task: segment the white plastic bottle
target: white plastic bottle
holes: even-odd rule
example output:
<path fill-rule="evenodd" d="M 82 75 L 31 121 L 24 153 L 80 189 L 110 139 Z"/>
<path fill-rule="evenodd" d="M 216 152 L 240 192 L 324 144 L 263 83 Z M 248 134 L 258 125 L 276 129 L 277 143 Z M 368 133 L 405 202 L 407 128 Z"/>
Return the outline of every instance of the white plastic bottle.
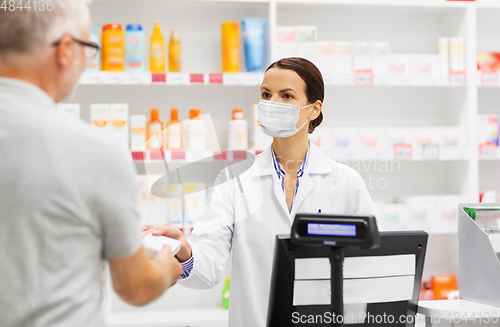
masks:
<path fill-rule="evenodd" d="M 233 110 L 232 120 L 228 122 L 228 150 L 237 150 L 246 151 L 248 148 L 248 124 L 246 120 L 244 120 L 244 114 L 242 109 L 237 108 Z"/>
<path fill-rule="evenodd" d="M 204 121 L 200 117 L 200 109 L 191 109 L 189 113 L 190 120 L 186 122 L 184 127 L 185 135 L 185 140 L 184 145 L 187 150 L 206 150 L 206 125 Z"/>

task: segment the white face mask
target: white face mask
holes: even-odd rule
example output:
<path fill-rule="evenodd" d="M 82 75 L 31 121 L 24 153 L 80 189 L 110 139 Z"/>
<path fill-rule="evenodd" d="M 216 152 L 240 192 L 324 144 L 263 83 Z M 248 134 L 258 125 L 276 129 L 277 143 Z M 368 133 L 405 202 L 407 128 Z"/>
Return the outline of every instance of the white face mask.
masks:
<path fill-rule="evenodd" d="M 293 136 L 306 125 L 309 119 L 299 128 L 297 130 L 296 125 L 299 120 L 300 110 L 307 108 L 314 104 L 311 104 L 302 108 L 298 105 L 289 104 L 265 100 L 261 99 L 258 105 L 258 119 L 263 131 L 268 135 L 274 137 L 281 137 L 283 138 Z"/>

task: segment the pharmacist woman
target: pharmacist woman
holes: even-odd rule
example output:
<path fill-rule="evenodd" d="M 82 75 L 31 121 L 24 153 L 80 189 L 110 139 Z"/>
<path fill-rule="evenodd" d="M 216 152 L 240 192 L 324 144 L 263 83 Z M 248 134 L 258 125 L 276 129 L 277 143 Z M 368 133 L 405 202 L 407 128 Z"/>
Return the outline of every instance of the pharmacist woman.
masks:
<path fill-rule="evenodd" d="M 296 213 L 319 213 L 357 215 L 375 214 L 373 203 L 360 175 L 352 169 L 327 158 L 321 150 L 308 140 L 308 136 L 322 121 L 322 108 L 324 96 L 324 83 L 319 69 L 308 60 L 300 58 L 285 58 L 274 63 L 266 70 L 260 90 L 261 98 L 258 107 L 258 118 L 264 132 L 273 137 L 272 145 L 255 158 L 254 164 L 235 179 L 230 166 L 220 172 L 210 203 L 198 219 L 188 241 L 177 228 L 163 226 L 158 228 L 155 234 L 181 239 L 182 247 L 177 256 L 183 265 L 184 271 L 178 284 L 197 289 L 209 289 L 224 281 L 226 268 L 232 251 L 232 263 L 230 299 L 229 326 L 238 327 L 264 327 L 266 323 L 275 240 L 277 234 L 289 234 Z"/>

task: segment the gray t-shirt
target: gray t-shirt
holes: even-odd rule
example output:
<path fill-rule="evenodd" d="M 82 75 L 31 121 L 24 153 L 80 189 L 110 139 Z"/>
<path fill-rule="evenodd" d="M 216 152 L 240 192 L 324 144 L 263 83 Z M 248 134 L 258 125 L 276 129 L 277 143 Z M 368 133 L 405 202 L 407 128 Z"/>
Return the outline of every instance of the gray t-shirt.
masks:
<path fill-rule="evenodd" d="M 56 327 L 103 326 L 101 294 L 103 264 L 104 259 L 126 257 L 136 253 L 140 247 L 140 221 L 137 209 L 135 169 L 128 153 L 105 140 L 87 124 L 67 118 L 56 111 L 55 103 L 45 92 L 31 84 L 17 80 L 0 77 L 0 326 L 5 327 Z"/>

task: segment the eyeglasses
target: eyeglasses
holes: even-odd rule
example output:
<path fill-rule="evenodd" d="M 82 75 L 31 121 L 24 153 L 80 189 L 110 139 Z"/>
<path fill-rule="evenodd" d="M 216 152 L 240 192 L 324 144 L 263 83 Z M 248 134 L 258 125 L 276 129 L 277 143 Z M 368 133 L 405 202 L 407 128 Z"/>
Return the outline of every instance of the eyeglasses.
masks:
<path fill-rule="evenodd" d="M 98 54 L 99 48 L 100 47 L 96 44 L 91 42 L 86 42 L 73 37 L 72 36 L 73 41 L 74 41 L 84 46 L 85 54 L 86 58 L 90 59 L 94 58 Z M 61 40 L 60 39 L 51 44 L 54 46 L 60 45 L 59 44 Z"/>

